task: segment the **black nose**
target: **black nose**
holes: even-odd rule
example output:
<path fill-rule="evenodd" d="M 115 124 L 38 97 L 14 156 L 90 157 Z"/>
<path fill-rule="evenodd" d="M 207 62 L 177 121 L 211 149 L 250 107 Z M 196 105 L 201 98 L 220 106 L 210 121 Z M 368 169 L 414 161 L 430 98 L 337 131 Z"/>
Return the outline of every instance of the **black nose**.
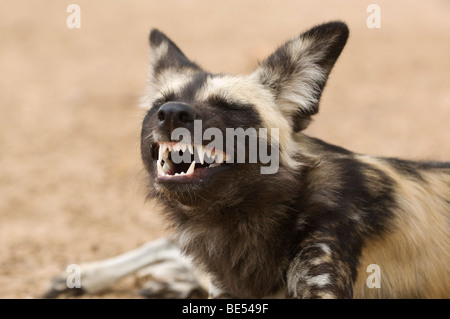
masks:
<path fill-rule="evenodd" d="M 179 102 L 169 102 L 164 104 L 159 108 L 158 113 L 158 122 L 159 128 L 163 129 L 167 129 L 171 131 L 175 128 L 181 127 L 190 128 L 193 123 L 194 119 L 196 118 L 196 114 L 193 108 L 187 104 Z"/>

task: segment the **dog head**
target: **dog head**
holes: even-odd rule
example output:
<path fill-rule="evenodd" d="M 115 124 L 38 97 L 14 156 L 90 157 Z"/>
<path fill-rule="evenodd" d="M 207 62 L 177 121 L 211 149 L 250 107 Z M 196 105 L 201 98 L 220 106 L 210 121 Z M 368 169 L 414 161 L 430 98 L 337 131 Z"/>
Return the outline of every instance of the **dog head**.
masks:
<path fill-rule="evenodd" d="M 141 142 L 142 157 L 149 175 L 152 193 L 167 201 L 180 203 L 184 205 L 232 205 L 251 194 L 251 189 L 261 189 L 270 180 L 275 181 L 277 177 L 297 169 L 299 150 L 294 138 L 296 134 L 306 128 L 312 116 L 318 112 L 320 97 L 330 72 L 348 39 L 348 27 L 342 22 L 333 22 L 317 26 L 285 43 L 259 65 L 253 73 L 247 76 L 240 76 L 209 73 L 193 62 L 166 36 L 158 30 L 152 30 L 150 35 L 151 57 L 148 91 L 143 101 L 148 111 L 143 122 Z M 268 163 L 268 158 L 277 163 Z"/>

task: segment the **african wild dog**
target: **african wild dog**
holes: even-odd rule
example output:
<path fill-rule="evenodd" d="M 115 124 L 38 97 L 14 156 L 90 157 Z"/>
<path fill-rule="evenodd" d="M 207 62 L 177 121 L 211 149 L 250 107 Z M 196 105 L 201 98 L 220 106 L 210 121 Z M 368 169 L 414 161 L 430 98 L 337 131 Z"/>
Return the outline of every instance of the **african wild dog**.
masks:
<path fill-rule="evenodd" d="M 210 297 L 263 297 L 282 291 L 286 297 L 305 298 L 396 297 L 450 297 L 450 163 L 426 163 L 361 155 L 307 136 L 302 133 L 318 109 L 320 97 L 328 76 L 348 38 L 348 27 L 342 22 L 333 22 L 317 26 L 282 45 L 249 76 L 236 76 L 208 73 L 189 60 L 173 42 L 158 30 L 151 31 L 150 44 L 153 51 L 150 69 L 149 91 L 146 102 L 149 109 L 143 123 L 141 139 L 142 158 L 149 174 L 150 194 L 164 205 L 166 215 L 174 227 L 182 251 L 211 276 Z M 165 148 L 176 143 L 170 136 L 174 128 L 183 127 L 192 131 L 194 120 L 201 120 L 204 128 L 279 128 L 278 144 L 280 159 L 278 173 L 264 175 L 260 173 L 261 163 L 230 164 L 226 161 L 214 165 L 195 163 L 188 174 L 174 176 L 187 171 L 190 164 L 173 164 Z M 368 264 L 378 264 L 382 272 L 381 289 L 369 289 L 366 285 Z M 201 149 L 211 141 L 192 141 L 189 149 Z M 215 149 L 216 154 L 223 154 L 225 150 Z"/>
<path fill-rule="evenodd" d="M 450 297 L 450 163 L 415 162 L 357 154 L 305 135 L 302 131 L 318 111 L 319 100 L 329 74 L 348 38 L 348 27 L 339 21 L 317 26 L 285 43 L 271 55 L 249 76 L 236 76 L 208 73 L 187 58 L 173 42 L 157 29 L 149 34 L 152 53 L 148 93 L 145 100 L 148 111 L 143 122 L 141 140 L 142 159 L 148 172 L 149 196 L 162 203 L 167 218 L 173 226 L 178 244 L 194 265 L 207 273 L 211 282 L 209 297 L 258 298 L 278 294 L 290 298 L 397 298 Z M 171 135 L 176 128 L 185 128 L 191 133 L 197 120 L 202 122 L 202 129 L 217 128 L 224 132 L 229 128 L 279 128 L 279 135 L 275 142 L 279 151 L 279 167 L 275 174 L 260 174 L 261 162 L 234 163 L 227 149 L 214 149 L 216 162 L 203 161 L 215 156 L 204 148 L 211 140 L 192 140 L 183 146 Z M 171 259 L 163 253 L 175 247 L 169 242 L 161 242 L 108 264 L 120 265 L 120 269 L 137 269 L 149 262 L 136 258 L 152 251 Z M 375 263 L 381 268 L 381 289 L 366 286 L 367 266 Z M 183 155 L 186 151 L 191 162 L 178 164 L 173 161 L 173 149 Z M 129 268 L 130 259 L 136 264 Z"/>

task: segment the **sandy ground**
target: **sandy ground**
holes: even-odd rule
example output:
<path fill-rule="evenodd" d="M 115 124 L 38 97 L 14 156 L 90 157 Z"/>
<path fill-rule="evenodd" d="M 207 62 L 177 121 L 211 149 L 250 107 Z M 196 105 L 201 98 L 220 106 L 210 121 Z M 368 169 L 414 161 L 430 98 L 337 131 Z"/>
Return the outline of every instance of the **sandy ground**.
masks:
<path fill-rule="evenodd" d="M 151 27 L 158 27 L 171 37 L 187 55 L 212 72 L 248 73 L 267 55 L 285 40 L 318 23 L 340 18 L 349 24 L 351 37 L 331 76 L 323 96 L 320 113 L 306 132 L 358 152 L 412 159 L 450 160 L 450 18 L 449 0 L 417 1 L 317 1 L 228 0 L 200 1 L 191 0 L 177 1 L 102 0 L 44 1 L 1 0 L 0 7 L 0 298 L 26 298 L 40 296 L 52 276 L 65 269 L 66 265 L 107 258 L 137 247 L 147 241 L 170 233 L 153 203 L 145 201 L 145 181 L 139 151 L 139 133 L 144 111 L 136 106 L 144 89 L 148 59 L 147 37 Z M 134 297 L 136 289 L 129 278 L 107 293 L 93 297 L 105 298 Z M 81 6 L 81 29 L 68 29 L 66 7 L 74 2 Z M 381 29 L 368 29 L 366 6 L 375 2 L 381 7 Z"/>

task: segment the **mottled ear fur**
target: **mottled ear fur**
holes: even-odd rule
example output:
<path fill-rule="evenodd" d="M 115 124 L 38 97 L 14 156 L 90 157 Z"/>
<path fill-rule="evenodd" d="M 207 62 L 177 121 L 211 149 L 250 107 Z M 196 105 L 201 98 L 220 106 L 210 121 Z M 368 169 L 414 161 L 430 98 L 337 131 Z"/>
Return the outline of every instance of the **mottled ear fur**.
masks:
<path fill-rule="evenodd" d="M 173 72 L 180 73 L 187 71 L 199 71 L 201 70 L 199 66 L 189 60 L 173 41 L 172 41 L 164 34 L 157 29 L 153 29 L 150 34 L 149 40 L 152 53 L 152 57 L 151 66 L 153 74 L 152 75 L 156 77 L 162 73 L 169 70 Z"/>
<path fill-rule="evenodd" d="M 284 44 L 265 60 L 259 66 L 252 76 L 256 78 L 274 94 L 276 103 L 285 116 L 290 120 L 294 131 L 299 131 L 305 128 L 310 121 L 310 117 L 318 112 L 320 98 L 330 72 L 346 43 L 349 34 L 348 27 L 343 22 L 332 22 L 317 26 Z"/>
<path fill-rule="evenodd" d="M 151 50 L 150 59 L 150 64 L 148 80 L 148 91 L 144 99 L 151 99 L 160 89 L 168 84 L 186 79 L 194 73 L 203 71 L 197 64 L 196 64 L 188 59 L 175 43 L 169 39 L 166 35 L 154 28 L 149 35 L 149 42 Z M 144 100 L 141 106 L 148 107 L 148 101 Z"/>

